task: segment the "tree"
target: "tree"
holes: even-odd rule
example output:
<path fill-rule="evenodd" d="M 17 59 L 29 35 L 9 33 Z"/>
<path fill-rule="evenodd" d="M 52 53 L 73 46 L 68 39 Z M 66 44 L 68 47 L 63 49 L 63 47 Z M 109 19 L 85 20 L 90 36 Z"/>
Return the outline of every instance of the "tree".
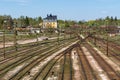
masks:
<path fill-rule="evenodd" d="M 115 19 L 113 20 L 117 21 L 118 20 L 116 16 L 115 15 Z"/>
<path fill-rule="evenodd" d="M 25 22 L 25 26 L 29 26 L 30 24 L 29 23 L 29 19 L 26 15 L 25 21 L 23 22 Z"/>
<path fill-rule="evenodd" d="M 2 29 L 3 25 L 3 16 L 0 16 L 0 29 Z"/>
<path fill-rule="evenodd" d="M 113 22 L 114 20 L 112 15 L 110 21 Z"/>
<path fill-rule="evenodd" d="M 70 25 L 74 25 L 78 23 L 75 21 L 70 21 Z"/>
<path fill-rule="evenodd" d="M 42 23 L 43 21 L 41 17 L 38 17 L 38 23 Z"/>
<path fill-rule="evenodd" d="M 115 20 L 114 18 L 115 25 L 118 25 L 118 20 L 116 16 L 115 15 Z"/>
<path fill-rule="evenodd" d="M 58 21 L 58 25 L 59 27 L 64 29 L 65 28 L 65 24 L 64 20 L 58 20 L 57 23 Z"/>
<path fill-rule="evenodd" d="M 110 19 L 108 15 L 105 19 L 106 20 L 110 21 Z"/>
<path fill-rule="evenodd" d="M 69 21 L 65 21 L 65 28 L 70 27 L 69 23 L 67 22 Z"/>
<path fill-rule="evenodd" d="M 111 19 L 108 15 L 105 19 L 105 23 L 103 24 L 110 25 L 111 23 Z"/>

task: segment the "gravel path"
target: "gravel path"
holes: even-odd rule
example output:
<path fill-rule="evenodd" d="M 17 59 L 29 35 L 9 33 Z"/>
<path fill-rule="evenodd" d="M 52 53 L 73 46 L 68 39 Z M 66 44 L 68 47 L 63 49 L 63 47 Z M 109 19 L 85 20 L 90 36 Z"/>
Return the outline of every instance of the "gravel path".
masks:
<path fill-rule="evenodd" d="M 16 42 L 19 44 L 25 44 L 34 42 L 38 41 L 36 39 L 31 39 L 27 40 L 20 40 Z M 6 42 L 5 45 L 5 47 L 13 46 L 14 44 L 14 42 Z M 39 37 L 38 40 L 39 41 L 42 41 L 48 37 L 41 36 L 43 37 Z M 51 37 L 53 38 L 48 38 L 49 40 L 58 38 L 56 37 Z M 0 43 L 0 48 L 3 48 L 3 43 Z"/>
<path fill-rule="evenodd" d="M 75 55 L 74 56 L 74 51 L 76 54 L 76 51 L 74 49 L 72 52 L 72 59 L 73 63 L 74 75 L 74 79 L 77 80 L 81 80 L 82 79 L 81 76 L 79 65 L 78 63 L 79 63 L 78 59 L 76 58 L 79 56 Z"/>
<path fill-rule="evenodd" d="M 6 75 L 1 79 L 4 80 L 8 80 L 20 70 L 27 64 L 24 64 L 26 63 L 22 64 L 19 66 L 18 66 L 12 70 L 8 71 Z"/>
<path fill-rule="evenodd" d="M 87 49 L 88 48 L 82 47 L 82 49 L 88 60 L 93 69 L 101 79 L 102 80 L 109 80 L 109 79 L 105 72 L 100 66 L 90 53 Z"/>

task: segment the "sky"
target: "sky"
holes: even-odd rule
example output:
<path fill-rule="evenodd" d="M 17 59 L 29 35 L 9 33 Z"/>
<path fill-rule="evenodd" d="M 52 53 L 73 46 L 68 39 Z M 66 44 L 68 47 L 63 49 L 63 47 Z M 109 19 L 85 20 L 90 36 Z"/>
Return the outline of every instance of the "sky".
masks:
<path fill-rule="evenodd" d="M 69 20 L 77 20 L 75 21 L 84 20 L 94 20 L 98 18 L 105 18 L 107 16 L 113 16 L 113 17 L 117 16 L 117 18 L 120 18 L 120 0 L 0 0 L 0 15 L 10 15 L 14 18 L 17 18 L 21 16 L 21 15 L 24 16 L 35 17 L 42 16 L 40 17 L 44 18 L 49 14 L 57 15 L 58 19 Z"/>

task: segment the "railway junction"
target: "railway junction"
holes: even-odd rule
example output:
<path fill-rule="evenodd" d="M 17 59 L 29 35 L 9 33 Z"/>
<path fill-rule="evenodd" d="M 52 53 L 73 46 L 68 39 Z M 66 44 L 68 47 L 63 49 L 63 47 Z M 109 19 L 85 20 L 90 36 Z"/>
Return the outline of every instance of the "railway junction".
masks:
<path fill-rule="evenodd" d="M 3 48 L 0 49 L 0 66 L 0 80 L 120 80 L 120 46 L 115 44 L 116 43 L 109 42 L 109 47 L 106 46 L 107 41 L 97 37 L 93 36 L 90 34 L 86 36 L 79 34 L 76 36 L 69 37 L 66 39 L 62 37 L 58 39 L 60 40 L 58 41 L 57 42 L 58 38 L 53 38 L 46 40 L 41 40 L 37 42 L 37 43 L 33 41 L 33 42 L 25 44 L 20 44 L 18 50 L 10 50 L 15 46 L 12 46 L 6 47 L 6 52 L 4 58 Z M 108 53 L 110 54 L 105 53 L 107 48 L 109 49 Z"/>

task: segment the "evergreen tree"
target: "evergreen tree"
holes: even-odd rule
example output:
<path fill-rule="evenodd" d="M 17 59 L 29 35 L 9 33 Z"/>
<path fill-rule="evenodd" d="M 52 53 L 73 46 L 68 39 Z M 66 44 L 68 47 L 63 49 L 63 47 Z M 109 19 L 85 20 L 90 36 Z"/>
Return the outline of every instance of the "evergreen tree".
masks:
<path fill-rule="evenodd" d="M 116 16 L 115 15 L 115 19 L 113 20 L 117 21 L 118 20 Z"/>
<path fill-rule="evenodd" d="M 30 25 L 29 23 L 29 19 L 26 15 L 25 21 L 25 25 L 26 27 Z"/>
<path fill-rule="evenodd" d="M 115 17 L 114 22 L 115 20 L 115 25 L 118 25 L 118 20 L 116 16 Z"/>
<path fill-rule="evenodd" d="M 110 25 L 114 25 L 114 21 L 113 16 L 111 16 L 110 21 Z"/>
<path fill-rule="evenodd" d="M 112 15 L 110 21 L 113 22 L 114 20 Z"/>

